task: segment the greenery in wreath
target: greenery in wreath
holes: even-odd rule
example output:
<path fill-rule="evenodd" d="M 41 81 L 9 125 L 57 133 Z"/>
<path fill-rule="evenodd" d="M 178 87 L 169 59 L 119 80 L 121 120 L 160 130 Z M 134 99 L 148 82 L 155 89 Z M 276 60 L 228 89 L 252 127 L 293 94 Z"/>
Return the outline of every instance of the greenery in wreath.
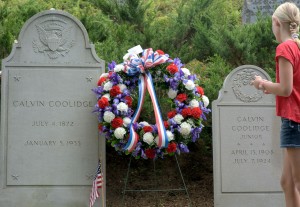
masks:
<path fill-rule="evenodd" d="M 160 50 L 153 51 L 152 48 L 143 50 L 138 46 L 133 48 L 123 57 L 124 62 L 120 64 L 113 62 L 108 65 L 108 72 L 101 75 L 98 82 L 98 87 L 93 90 L 97 96 L 98 100 L 94 110 L 97 114 L 99 122 L 99 132 L 104 133 L 108 142 L 118 151 L 127 154 L 132 154 L 135 158 L 153 159 L 167 155 L 171 155 L 189 152 L 187 145 L 191 142 L 195 142 L 199 137 L 203 127 L 202 121 L 206 119 L 206 115 L 211 111 L 207 107 L 209 103 L 209 99 L 204 95 L 204 90 L 199 84 L 199 79 L 186 68 L 185 69 L 179 58 L 172 59 L 166 54 Z M 155 116 L 155 123 L 149 123 L 149 120 L 139 120 L 145 99 L 147 99 L 147 90 L 150 95 L 152 106 L 151 108 Z M 159 101 L 156 95 L 158 91 L 164 98 L 163 104 L 164 106 L 165 121 L 163 118 Z M 138 55 L 142 53 L 141 57 Z"/>

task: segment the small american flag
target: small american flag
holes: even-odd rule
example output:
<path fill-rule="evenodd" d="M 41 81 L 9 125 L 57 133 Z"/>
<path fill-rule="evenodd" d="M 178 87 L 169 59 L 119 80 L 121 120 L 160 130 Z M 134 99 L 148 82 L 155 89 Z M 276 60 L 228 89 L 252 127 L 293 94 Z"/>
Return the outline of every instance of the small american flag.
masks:
<path fill-rule="evenodd" d="M 96 175 L 93 181 L 91 194 L 90 195 L 90 207 L 92 207 L 94 204 L 96 200 L 100 195 L 98 191 L 99 188 L 102 188 L 103 181 L 101 169 L 101 163 L 99 159 L 98 164 L 98 166 Z"/>

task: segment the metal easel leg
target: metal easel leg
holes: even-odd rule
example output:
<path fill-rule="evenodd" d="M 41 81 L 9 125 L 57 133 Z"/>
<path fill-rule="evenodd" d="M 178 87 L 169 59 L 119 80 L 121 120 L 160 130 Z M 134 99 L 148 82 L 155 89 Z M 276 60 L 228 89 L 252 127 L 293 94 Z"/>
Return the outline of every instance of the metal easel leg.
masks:
<path fill-rule="evenodd" d="M 154 180 L 155 188 L 156 189 L 127 189 L 128 180 L 129 178 L 129 174 L 131 165 L 132 155 L 130 158 L 128 165 L 127 173 L 125 178 L 124 181 L 124 185 L 122 201 L 124 207 L 125 205 L 125 196 L 126 192 L 157 192 L 156 196 L 154 197 L 158 198 L 158 192 L 162 192 L 181 191 L 185 191 L 189 201 L 189 207 L 192 207 L 191 199 L 190 198 L 183 176 L 178 160 L 176 155 L 175 153 L 175 158 L 178 170 L 181 177 L 184 188 L 172 189 L 158 189 L 158 182 L 157 177 L 155 160 L 153 160 L 154 177 L 155 181 Z M 156 200 L 156 205 L 158 205 L 158 199 L 154 199 Z"/>
<path fill-rule="evenodd" d="M 125 205 L 124 200 L 125 202 L 125 196 L 127 189 L 127 185 L 129 176 L 130 168 L 131 164 L 132 156 L 130 156 L 130 160 L 129 160 L 127 172 L 124 182 L 124 188 L 122 194 L 123 192 L 122 202 L 124 207 Z"/>
<path fill-rule="evenodd" d="M 175 157 L 178 169 L 179 172 L 184 186 L 185 191 L 189 201 L 189 206 L 192 207 L 192 205 L 190 197 L 185 183 L 182 172 L 181 173 L 181 169 L 177 158 L 177 156 L 175 153 Z"/>

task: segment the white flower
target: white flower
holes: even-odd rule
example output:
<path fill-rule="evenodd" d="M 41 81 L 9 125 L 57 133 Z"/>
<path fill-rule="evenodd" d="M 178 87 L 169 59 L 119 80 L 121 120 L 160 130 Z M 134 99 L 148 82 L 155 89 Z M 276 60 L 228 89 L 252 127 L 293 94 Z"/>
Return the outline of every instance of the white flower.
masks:
<path fill-rule="evenodd" d="M 109 74 L 107 73 L 102 73 L 99 79 L 103 77 L 108 77 Z"/>
<path fill-rule="evenodd" d="M 128 110 L 128 105 L 126 103 L 122 102 L 121 102 L 117 105 L 117 109 L 122 112 L 127 112 Z"/>
<path fill-rule="evenodd" d="M 124 117 L 123 120 L 123 125 L 126 127 L 130 125 L 131 121 L 131 119 L 127 117 Z"/>
<path fill-rule="evenodd" d="M 194 100 L 191 100 L 189 104 L 191 107 L 192 108 L 199 107 L 199 103 L 196 99 L 192 99 Z"/>
<path fill-rule="evenodd" d="M 150 124 L 148 122 L 144 121 L 142 122 L 141 122 L 138 124 L 145 126 L 150 126 Z"/>
<path fill-rule="evenodd" d="M 169 142 L 173 140 L 174 140 L 174 135 L 171 131 L 167 130 L 166 131 L 166 132 L 168 139 Z"/>
<path fill-rule="evenodd" d="M 182 72 L 184 73 L 185 77 L 189 77 L 187 76 L 192 74 L 190 72 L 189 69 L 185 68 L 181 68 Z"/>
<path fill-rule="evenodd" d="M 125 65 L 119 64 L 115 66 L 114 71 L 115 72 L 119 72 L 124 70 L 124 66 Z"/>
<path fill-rule="evenodd" d="M 173 119 L 174 119 L 174 120 L 177 124 L 181 124 L 181 121 L 185 118 L 180 114 L 176 114 L 178 115 L 175 115 Z"/>
<path fill-rule="evenodd" d="M 184 136 L 186 136 L 190 134 L 191 130 L 191 125 L 189 123 L 185 122 L 183 122 L 180 126 L 180 133 Z"/>
<path fill-rule="evenodd" d="M 193 90 L 195 87 L 195 83 L 191 80 L 189 80 L 184 84 L 186 89 L 189 90 Z"/>
<path fill-rule="evenodd" d="M 115 117 L 114 113 L 113 113 L 109 111 L 105 111 L 104 114 L 103 119 L 104 117 L 104 121 L 110 123 Z"/>
<path fill-rule="evenodd" d="M 148 132 L 144 134 L 143 137 L 143 141 L 150 145 L 152 142 L 153 144 L 154 138 L 154 137 L 151 132 Z"/>
<path fill-rule="evenodd" d="M 106 94 L 105 94 L 101 97 L 105 97 L 109 100 L 108 101 L 112 100 L 110 98 L 110 94 L 108 93 Z"/>
<path fill-rule="evenodd" d="M 207 107 L 209 104 L 209 100 L 207 96 L 203 95 L 202 94 L 202 98 L 204 105 L 204 107 Z"/>
<path fill-rule="evenodd" d="M 119 87 L 122 93 L 126 88 L 127 88 L 125 84 L 118 84 Z"/>
<path fill-rule="evenodd" d="M 168 92 L 168 96 L 170 99 L 174 99 L 177 95 L 177 90 L 173 90 L 171 87 Z"/>
<path fill-rule="evenodd" d="M 104 84 L 104 88 L 102 88 L 106 91 L 108 91 L 112 88 L 113 84 L 113 83 L 109 81 Z"/>
<path fill-rule="evenodd" d="M 123 139 L 125 134 L 126 134 L 126 130 L 122 127 L 117 127 L 119 128 L 115 129 L 114 134 L 117 139 Z"/>

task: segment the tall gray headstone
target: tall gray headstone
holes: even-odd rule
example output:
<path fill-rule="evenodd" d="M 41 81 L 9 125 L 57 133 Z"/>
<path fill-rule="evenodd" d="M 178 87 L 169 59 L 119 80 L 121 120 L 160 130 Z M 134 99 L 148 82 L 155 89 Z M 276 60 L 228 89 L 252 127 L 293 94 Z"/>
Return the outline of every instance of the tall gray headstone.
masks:
<path fill-rule="evenodd" d="M 284 200 L 280 185 L 280 180 L 282 168 L 282 151 L 279 146 L 279 140 L 280 120 L 275 114 L 275 99 L 273 95 L 267 95 L 251 86 L 250 82 L 255 75 L 259 75 L 268 80 L 271 80 L 268 74 L 260 68 L 250 65 L 244 65 L 233 70 L 226 78 L 217 100 L 213 101 L 213 149 L 214 171 L 214 202 L 216 207 L 254 207 L 258 206 L 269 207 L 280 207 L 284 206 Z"/>
<path fill-rule="evenodd" d="M 93 45 L 89 43 L 88 34 L 81 22 L 68 13 L 54 9 L 36 14 L 25 23 L 19 35 L 18 41 L 14 44 L 11 54 L 2 61 L 1 122 L 0 157 L 0 206 L 7 207 L 80 207 L 89 206 L 89 195 L 91 191 L 91 187 L 98 163 L 98 156 L 102 161 L 102 169 L 105 173 L 105 141 L 103 137 L 99 137 L 97 119 L 92 112 L 97 99 L 91 90 L 96 87 L 97 79 L 104 70 L 104 61 L 98 58 Z M 105 206 L 105 185 L 101 197 L 97 202 L 96 206 Z"/>
<path fill-rule="evenodd" d="M 300 4 L 300 0 L 288 1 L 290 0 L 244 0 L 244 2 L 242 14 L 242 18 L 244 23 L 252 23 L 256 21 L 258 15 L 265 16 L 271 16 L 277 7 L 278 6 L 283 3 L 286 2 L 291 2 L 295 3 L 299 8 Z"/>

